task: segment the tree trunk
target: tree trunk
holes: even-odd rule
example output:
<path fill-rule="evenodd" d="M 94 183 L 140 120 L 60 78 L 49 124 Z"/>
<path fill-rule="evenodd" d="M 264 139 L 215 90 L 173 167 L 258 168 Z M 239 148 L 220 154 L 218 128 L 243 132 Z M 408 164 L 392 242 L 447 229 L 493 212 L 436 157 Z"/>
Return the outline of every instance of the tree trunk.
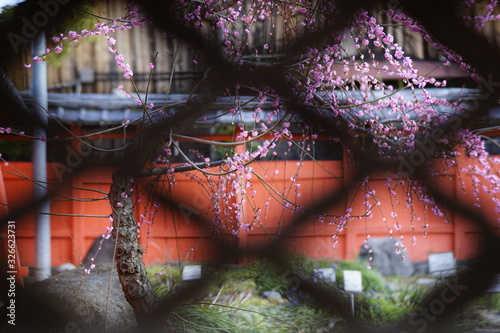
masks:
<path fill-rule="evenodd" d="M 143 169 L 146 163 L 156 156 L 163 145 L 168 141 L 171 131 L 181 132 L 191 128 L 194 122 L 207 112 L 221 91 L 221 84 L 230 81 L 218 79 L 213 82 L 207 82 L 204 93 L 190 99 L 183 110 L 163 120 L 148 124 L 148 128 L 130 142 L 124 152 L 124 158 L 119 162 L 120 168 L 113 173 L 113 182 L 110 189 L 109 198 L 112 210 L 113 226 L 113 234 L 116 240 L 116 250 L 115 257 L 119 279 L 121 283 L 127 300 L 135 312 L 139 325 L 147 323 L 148 317 L 155 309 L 159 301 L 147 276 L 145 266 L 142 260 L 143 250 L 137 235 L 137 223 L 134 216 L 133 190 L 134 178 L 143 175 Z M 185 170 L 181 167 L 179 171 Z"/>
<path fill-rule="evenodd" d="M 143 250 L 138 238 L 137 231 L 137 224 L 134 215 L 134 206 L 132 198 L 133 179 L 121 170 L 116 170 L 113 175 L 113 181 L 109 195 L 110 203 L 113 210 L 113 234 L 116 240 L 116 251 L 115 258 L 119 279 L 121 283 L 127 300 L 135 312 L 138 323 L 141 324 L 155 308 L 158 301 L 147 275 L 145 266 L 142 260 Z"/>

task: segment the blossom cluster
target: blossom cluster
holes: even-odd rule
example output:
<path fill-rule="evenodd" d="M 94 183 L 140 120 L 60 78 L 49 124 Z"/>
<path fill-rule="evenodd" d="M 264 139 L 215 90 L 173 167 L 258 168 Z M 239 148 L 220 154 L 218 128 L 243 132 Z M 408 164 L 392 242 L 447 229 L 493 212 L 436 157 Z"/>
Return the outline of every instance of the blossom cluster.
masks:
<path fill-rule="evenodd" d="M 109 20 L 109 22 L 102 22 L 98 21 L 94 24 L 94 28 L 90 30 L 84 29 L 79 32 L 74 31 L 70 31 L 67 33 L 52 37 L 51 41 L 57 45 L 52 48 L 47 48 L 45 54 L 39 55 L 35 55 L 32 60 L 36 63 L 46 60 L 48 55 L 49 55 L 53 52 L 57 54 L 62 53 L 65 47 L 69 44 L 74 44 L 78 43 L 80 39 L 93 36 L 105 36 L 105 37 L 109 44 L 108 49 L 111 53 L 116 54 L 115 59 L 118 66 L 125 72 L 123 76 L 128 79 L 132 78 L 133 72 L 129 63 L 125 62 L 125 59 L 123 55 L 118 53 L 116 46 L 117 40 L 111 35 L 119 31 L 129 30 L 135 27 L 144 25 L 148 22 L 146 18 L 139 18 L 139 12 L 138 7 L 134 4 L 129 4 L 128 8 L 129 12 L 128 14 L 117 19 Z M 24 68 L 31 68 L 31 63 L 25 63 Z"/>

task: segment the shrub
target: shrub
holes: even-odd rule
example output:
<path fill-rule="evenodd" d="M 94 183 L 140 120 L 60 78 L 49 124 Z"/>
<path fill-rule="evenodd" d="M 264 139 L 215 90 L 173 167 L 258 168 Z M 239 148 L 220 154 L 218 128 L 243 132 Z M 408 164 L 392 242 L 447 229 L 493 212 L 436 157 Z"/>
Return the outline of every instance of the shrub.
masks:
<path fill-rule="evenodd" d="M 256 284 L 260 292 L 267 291 L 274 291 L 279 292 L 281 296 L 285 297 L 287 295 L 287 291 L 291 288 L 296 287 L 297 282 L 293 274 L 301 274 L 301 276 L 312 276 L 313 266 L 313 262 L 302 256 L 288 256 L 289 264 L 292 269 L 283 272 L 268 260 L 257 260 L 248 265 L 248 269 L 253 272 Z"/>
<path fill-rule="evenodd" d="M 361 271 L 362 277 L 362 281 L 363 291 L 371 293 L 379 293 L 387 291 L 384 278 L 377 270 L 373 269 L 369 269 L 366 267 L 366 263 L 359 261 L 340 261 L 336 266 L 336 279 L 339 286 L 343 288 L 344 282 L 343 274 L 343 270 L 357 270 Z"/>
<path fill-rule="evenodd" d="M 411 308 L 395 303 L 390 299 L 382 297 L 373 298 L 369 298 L 365 296 L 362 301 L 366 303 L 367 306 L 363 308 L 363 311 L 359 315 L 359 317 L 372 325 L 376 326 L 385 325 L 389 324 L 394 323 L 402 319 L 411 313 Z"/>
<path fill-rule="evenodd" d="M 391 291 L 388 290 L 382 294 L 380 293 L 369 293 L 361 296 L 361 302 L 363 302 L 367 305 L 360 314 L 360 317 L 375 326 L 385 325 L 397 322 L 408 316 L 415 311 L 425 296 L 426 294 L 426 288 L 422 286 L 414 284 L 407 284 L 400 288 L 396 288 Z"/>

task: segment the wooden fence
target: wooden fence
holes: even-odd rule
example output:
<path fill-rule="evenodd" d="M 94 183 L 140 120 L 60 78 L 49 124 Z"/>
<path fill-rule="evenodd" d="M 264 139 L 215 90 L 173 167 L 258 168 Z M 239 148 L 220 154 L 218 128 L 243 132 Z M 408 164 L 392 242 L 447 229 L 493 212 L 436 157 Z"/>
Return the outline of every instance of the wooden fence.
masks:
<path fill-rule="evenodd" d="M 224 237 L 234 241 L 234 246 L 246 248 L 262 244 L 280 235 L 287 234 L 284 246 L 288 251 L 319 259 L 324 258 L 331 260 L 355 259 L 366 237 L 387 237 L 391 232 L 396 241 L 403 235 L 410 259 L 414 261 L 425 261 L 428 254 L 434 252 L 453 251 L 458 259 L 472 258 L 479 253 L 481 242 L 481 233 L 461 217 L 449 213 L 442 217 L 435 216 L 429 206 L 415 200 L 407 205 L 408 191 L 402 186 L 395 186 L 391 194 L 385 185 L 385 177 L 373 176 L 364 188 L 349 189 L 349 195 L 327 214 L 344 215 L 348 204 L 352 209 L 351 216 L 365 214 L 363 191 L 367 189 L 376 191 L 381 205 L 371 209 L 372 218 L 362 217 L 353 219 L 344 230 L 335 237 L 337 226 L 328 222 L 335 220 L 330 217 L 321 218 L 317 216 L 291 232 L 284 221 L 290 221 L 292 210 L 284 210 L 280 201 L 284 198 L 300 206 L 309 206 L 333 188 L 343 186 L 343 179 L 349 178 L 350 168 L 342 161 L 302 161 L 297 178 L 297 161 L 262 161 L 254 165 L 254 169 L 266 181 L 265 185 L 257 179 L 252 179 L 251 190 L 255 191 L 255 195 L 248 198 L 243 207 L 241 224 L 250 223 L 254 214 L 252 208 L 261 208 L 260 223 L 256 223 L 248 233 L 240 228 L 238 237 L 231 234 L 234 230 L 200 226 L 192 218 L 193 214 L 205 214 L 208 220 L 212 214 L 208 208 L 214 206 L 206 192 L 207 182 L 176 174 L 176 184 L 172 186 L 168 182 L 157 182 L 158 191 L 164 193 L 171 187 L 172 198 L 178 207 L 171 209 L 163 204 L 156 208 L 144 194 L 136 209 L 136 219 L 141 222 L 141 214 L 153 224 L 150 228 L 144 221 L 141 228 L 141 240 L 146 252 L 144 260 L 148 265 L 165 263 L 171 261 L 205 261 L 217 258 L 217 237 Z M 69 262 L 79 265 L 96 237 L 105 232 L 109 222 L 110 207 L 106 195 L 111 183 L 112 168 L 106 167 L 96 167 L 71 176 L 71 183 L 60 183 L 56 174 L 60 171 L 60 164 L 50 164 L 48 168 L 50 187 L 55 192 L 51 200 L 52 250 L 52 265 L 57 266 Z M 31 173 L 32 164 L 28 162 L 17 162 L 1 166 L 8 204 L 12 207 L 18 207 L 31 198 L 32 192 Z M 16 220 L 16 234 L 21 266 L 34 266 L 34 214 L 27 214 Z M 472 199 L 473 181 L 454 168 L 441 172 L 437 182 L 455 196 Z M 498 217 L 486 193 L 479 193 L 483 198 L 484 211 Z M 417 236 L 416 245 L 410 245 L 413 233 Z M 142 183 L 137 183 L 138 194 Z M 240 258 L 244 262 L 253 258 Z M 471 159 L 462 163 L 474 163 Z M 279 200 L 269 200 L 276 196 Z M 336 237 L 337 243 L 333 246 Z"/>

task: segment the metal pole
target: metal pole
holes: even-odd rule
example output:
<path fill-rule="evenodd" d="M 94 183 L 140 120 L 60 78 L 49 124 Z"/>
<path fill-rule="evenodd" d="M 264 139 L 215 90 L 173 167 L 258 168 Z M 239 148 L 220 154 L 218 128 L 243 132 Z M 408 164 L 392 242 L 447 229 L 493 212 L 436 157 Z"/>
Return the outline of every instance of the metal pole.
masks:
<path fill-rule="evenodd" d="M 351 298 L 350 296 L 351 304 L 351 310 L 352 316 L 354 319 L 355 315 L 355 306 L 354 297 L 354 293 L 352 293 L 350 294 Z"/>
<path fill-rule="evenodd" d="M 47 199 L 38 208 L 39 214 L 35 214 L 35 277 L 36 281 L 45 279 L 51 275 L 51 238 L 50 215 L 50 205 Z M 34 136 L 40 138 L 46 138 L 46 126 L 48 122 L 48 117 L 46 111 L 48 109 L 47 76 L 47 71 L 46 62 L 33 63 L 32 93 L 36 102 L 34 107 L 36 112 L 37 118 L 40 122 L 34 129 Z M 47 148 L 45 140 L 35 139 L 33 143 L 33 152 L 32 156 L 34 187 L 34 196 L 35 200 L 46 197 L 48 192 L 46 188 L 47 184 L 46 154 Z M 46 53 L 46 43 L 45 32 L 42 31 L 33 41 L 33 55 L 40 55 Z"/>

